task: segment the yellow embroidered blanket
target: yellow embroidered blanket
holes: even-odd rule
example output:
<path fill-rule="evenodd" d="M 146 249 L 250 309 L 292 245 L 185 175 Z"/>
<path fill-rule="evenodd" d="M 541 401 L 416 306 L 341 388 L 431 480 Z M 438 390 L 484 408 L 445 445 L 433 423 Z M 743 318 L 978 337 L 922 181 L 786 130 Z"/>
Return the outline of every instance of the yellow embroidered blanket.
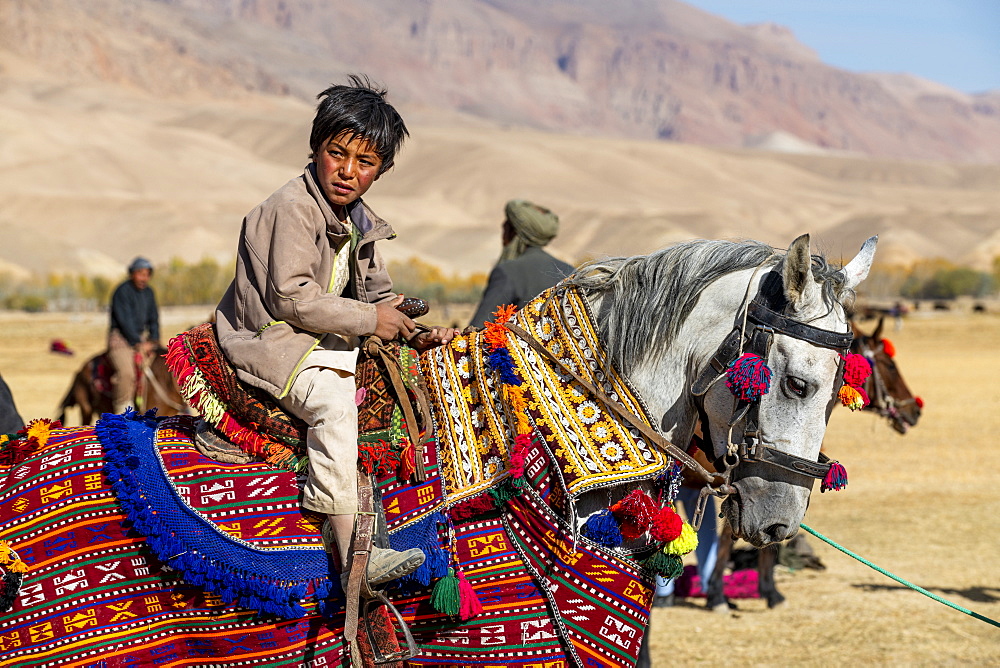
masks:
<path fill-rule="evenodd" d="M 529 420 L 533 439 L 542 444 L 555 459 L 566 491 L 573 499 L 588 490 L 655 476 L 664 471 L 671 459 L 644 440 L 638 430 L 620 423 L 583 387 L 548 358 L 544 358 L 508 330 L 506 344 L 525 402 L 525 411 L 513 411 L 498 373 L 491 368 L 489 357 L 491 350 L 482 332 L 474 332 L 421 356 L 421 365 L 434 409 L 440 461 L 450 504 L 480 492 L 507 475 L 518 420 Z M 610 367 L 597 336 L 589 306 L 576 289 L 554 288 L 539 296 L 514 315 L 512 321 L 531 334 L 564 365 L 601 389 L 649 425 L 650 421 L 642 401 L 623 378 Z"/>

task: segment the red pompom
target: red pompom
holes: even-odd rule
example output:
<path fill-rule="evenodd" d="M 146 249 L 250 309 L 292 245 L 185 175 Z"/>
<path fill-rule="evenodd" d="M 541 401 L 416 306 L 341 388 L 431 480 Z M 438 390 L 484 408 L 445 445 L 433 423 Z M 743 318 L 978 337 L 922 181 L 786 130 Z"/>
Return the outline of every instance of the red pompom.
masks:
<path fill-rule="evenodd" d="M 890 340 L 886 339 L 881 339 L 882 347 L 885 354 L 891 358 L 895 356 L 895 349 L 893 345 Z"/>
<path fill-rule="evenodd" d="M 868 361 L 864 356 L 854 353 L 850 353 L 845 357 L 844 382 L 853 387 L 857 388 L 864 384 L 865 381 L 871 373 L 871 366 Z"/>
<path fill-rule="evenodd" d="M 674 540 L 681 535 L 683 525 L 683 521 L 679 515 L 670 507 L 664 507 L 659 512 L 655 518 L 650 529 L 650 533 L 654 540 L 662 542 L 669 542 Z"/>
<path fill-rule="evenodd" d="M 636 489 L 617 503 L 613 505 L 610 509 L 615 518 L 620 524 L 620 530 L 624 540 L 634 540 L 649 530 L 657 506 L 646 492 Z"/>
<path fill-rule="evenodd" d="M 915 404 L 916 402 L 917 407 L 922 409 L 924 406 L 924 402 L 921 397 L 918 396 L 914 398 Z"/>

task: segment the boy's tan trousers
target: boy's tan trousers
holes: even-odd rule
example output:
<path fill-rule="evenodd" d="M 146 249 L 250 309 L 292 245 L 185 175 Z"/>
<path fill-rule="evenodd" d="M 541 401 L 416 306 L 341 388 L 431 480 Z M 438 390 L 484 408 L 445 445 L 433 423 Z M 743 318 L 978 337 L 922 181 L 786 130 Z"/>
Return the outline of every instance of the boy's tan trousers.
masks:
<path fill-rule="evenodd" d="M 346 349 L 349 345 L 337 335 L 328 335 L 319 347 L 306 357 L 285 398 L 279 401 L 281 407 L 308 423 L 307 446 L 309 460 L 308 479 L 304 487 L 303 506 L 313 511 L 329 515 L 356 514 L 358 509 L 357 483 L 358 431 L 355 372 L 358 348 Z"/>

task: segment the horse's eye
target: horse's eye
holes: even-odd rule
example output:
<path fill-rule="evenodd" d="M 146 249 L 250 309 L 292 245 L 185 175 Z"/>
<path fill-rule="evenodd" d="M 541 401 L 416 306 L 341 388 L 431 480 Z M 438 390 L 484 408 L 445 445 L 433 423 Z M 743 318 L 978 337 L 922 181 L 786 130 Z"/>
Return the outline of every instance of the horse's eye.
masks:
<path fill-rule="evenodd" d="M 786 385 L 792 393 L 798 396 L 805 396 L 807 388 L 805 381 L 795 377 L 789 376 L 786 381 Z"/>

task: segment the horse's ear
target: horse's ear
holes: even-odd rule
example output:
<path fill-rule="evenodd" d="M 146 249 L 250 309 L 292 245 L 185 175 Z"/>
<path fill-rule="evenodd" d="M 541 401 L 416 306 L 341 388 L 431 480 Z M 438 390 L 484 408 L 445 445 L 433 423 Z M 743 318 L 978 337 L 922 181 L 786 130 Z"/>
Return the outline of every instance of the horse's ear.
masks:
<path fill-rule="evenodd" d="M 878 323 L 874 331 L 870 337 L 877 343 L 880 339 L 883 327 L 884 321 L 884 316 L 879 316 Z"/>
<path fill-rule="evenodd" d="M 797 308 L 803 301 L 809 291 L 817 289 L 811 268 L 810 234 L 803 234 L 792 242 L 788 249 L 783 268 L 783 286 L 786 299 L 793 308 Z"/>
<path fill-rule="evenodd" d="M 853 289 L 863 281 L 867 276 L 871 267 L 875 252 L 878 236 L 876 235 L 866 240 L 857 256 L 842 268 L 842 272 L 845 277 L 845 287 L 848 289 Z"/>

